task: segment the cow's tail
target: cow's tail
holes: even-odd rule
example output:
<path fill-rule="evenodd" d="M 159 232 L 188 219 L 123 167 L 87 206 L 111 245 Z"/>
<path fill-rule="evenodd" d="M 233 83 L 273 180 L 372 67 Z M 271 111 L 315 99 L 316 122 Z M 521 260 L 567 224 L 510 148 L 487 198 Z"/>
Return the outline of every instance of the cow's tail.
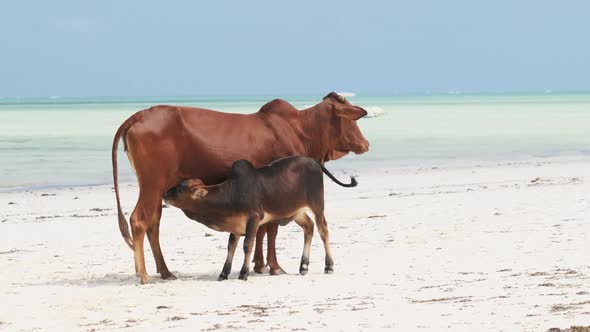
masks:
<path fill-rule="evenodd" d="M 132 250 L 134 249 L 128 223 L 123 212 L 121 207 L 118 186 L 118 177 L 117 156 L 118 144 L 120 139 L 123 138 L 125 150 L 126 148 L 125 135 L 130 127 L 139 120 L 141 112 L 137 112 L 126 120 L 118 129 L 114 137 L 112 149 L 112 157 L 113 177 L 117 208 L 118 216 L 118 221 L 120 232 L 126 243 Z"/>
<path fill-rule="evenodd" d="M 341 186 L 346 187 L 354 187 L 358 184 L 356 180 L 353 176 L 349 177 L 351 178 L 351 183 L 347 184 L 341 182 L 337 179 L 336 179 L 334 175 L 329 172 L 321 163 L 318 163 L 325 174 L 336 183 Z"/>

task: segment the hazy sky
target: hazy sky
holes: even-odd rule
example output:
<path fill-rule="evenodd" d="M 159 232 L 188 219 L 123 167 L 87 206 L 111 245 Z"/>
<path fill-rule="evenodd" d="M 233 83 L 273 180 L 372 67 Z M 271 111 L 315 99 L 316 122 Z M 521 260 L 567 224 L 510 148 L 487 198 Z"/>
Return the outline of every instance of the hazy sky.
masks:
<path fill-rule="evenodd" d="M 0 96 L 140 96 L 236 94 L 323 94 L 332 90 L 370 93 L 470 91 L 590 90 L 590 1 L 499 0 L 487 1 L 462 0 L 352 1 L 170 1 L 33 1 L 19 0 L 0 3 Z"/>

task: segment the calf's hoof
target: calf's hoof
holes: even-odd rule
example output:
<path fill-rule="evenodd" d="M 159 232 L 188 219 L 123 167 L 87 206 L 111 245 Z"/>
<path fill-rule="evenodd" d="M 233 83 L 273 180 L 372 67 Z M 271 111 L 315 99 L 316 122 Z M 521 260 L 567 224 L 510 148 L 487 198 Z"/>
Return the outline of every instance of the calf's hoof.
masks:
<path fill-rule="evenodd" d="M 219 281 L 227 280 L 228 279 L 228 275 L 223 273 L 221 273 L 218 278 L 218 282 Z"/>
<path fill-rule="evenodd" d="M 331 266 L 326 266 L 324 271 L 326 275 L 327 274 L 331 274 L 334 273 L 333 267 Z"/>
<path fill-rule="evenodd" d="M 279 267 L 278 269 L 274 269 L 270 270 L 270 275 L 279 275 L 286 274 L 286 273 L 283 269 Z"/>
<path fill-rule="evenodd" d="M 308 272 L 308 265 L 306 264 L 302 264 L 300 267 L 299 273 L 302 275 L 306 275 Z"/>
<path fill-rule="evenodd" d="M 246 274 L 240 274 L 239 277 L 240 280 L 247 281 L 248 277 L 248 276 L 247 272 Z"/>
<path fill-rule="evenodd" d="M 161 274 L 161 278 L 167 280 L 175 280 L 178 278 L 170 272 L 164 272 L 162 273 Z"/>

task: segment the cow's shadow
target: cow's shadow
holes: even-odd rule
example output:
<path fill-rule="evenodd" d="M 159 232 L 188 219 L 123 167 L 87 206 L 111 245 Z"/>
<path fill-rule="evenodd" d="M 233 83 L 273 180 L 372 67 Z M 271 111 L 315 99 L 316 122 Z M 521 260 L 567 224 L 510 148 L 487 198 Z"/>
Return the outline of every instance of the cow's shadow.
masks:
<path fill-rule="evenodd" d="M 87 277 L 64 279 L 31 283 L 25 283 L 24 286 L 71 286 L 92 287 L 117 286 L 140 285 L 139 277 L 134 274 L 124 273 L 111 273 L 101 276 L 95 276 L 91 275 Z M 177 278 L 177 280 L 165 280 L 159 277 L 159 275 L 151 275 L 150 282 L 146 285 L 155 285 L 169 283 L 173 283 L 177 281 L 193 281 L 214 282 L 218 282 L 218 273 L 214 272 L 202 273 L 183 273 L 173 272 Z"/>

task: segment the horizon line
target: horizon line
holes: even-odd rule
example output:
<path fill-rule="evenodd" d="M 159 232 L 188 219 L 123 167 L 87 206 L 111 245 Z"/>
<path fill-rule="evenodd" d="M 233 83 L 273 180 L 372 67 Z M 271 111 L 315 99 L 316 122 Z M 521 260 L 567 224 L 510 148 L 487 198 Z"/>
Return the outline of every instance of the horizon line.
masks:
<path fill-rule="evenodd" d="M 520 95 L 535 94 L 539 95 L 580 94 L 590 94 L 590 90 L 559 90 L 545 89 L 543 90 L 525 90 L 503 91 L 464 91 L 460 90 L 438 91 L 409 91 L 401 92 L 395 91 L 387 93 L 381 92 L 376 92 L 360 93 L 352 90 L 342 91 L 337 91 L 333 90 L 318 94 L 314 93 L 254 93 L 250 94 L 244 93 L 236 93 L 232 94 L 226 93 L 197 94 L 193 95 L 95 95 L 87 95 L 75 96 L 71 95 L 27 96 L 0 96 L 0 104 L 2 100 L 40 99 L 44 100 L 75 99 L 90 99 L 95 98 L 99 99 L 116 98 L 151 98 L 155 99 L 172 98 L 200 98 L 223 97 L 270 97 L 274 96 L 295 97 L 313 97 L 321 95 L 326 95 L 332 91 L 343 94 L 352 94 L 351 98 L 362 96 L 378 97 L 413 96 L 452 96 L 489 95 Z"/>

